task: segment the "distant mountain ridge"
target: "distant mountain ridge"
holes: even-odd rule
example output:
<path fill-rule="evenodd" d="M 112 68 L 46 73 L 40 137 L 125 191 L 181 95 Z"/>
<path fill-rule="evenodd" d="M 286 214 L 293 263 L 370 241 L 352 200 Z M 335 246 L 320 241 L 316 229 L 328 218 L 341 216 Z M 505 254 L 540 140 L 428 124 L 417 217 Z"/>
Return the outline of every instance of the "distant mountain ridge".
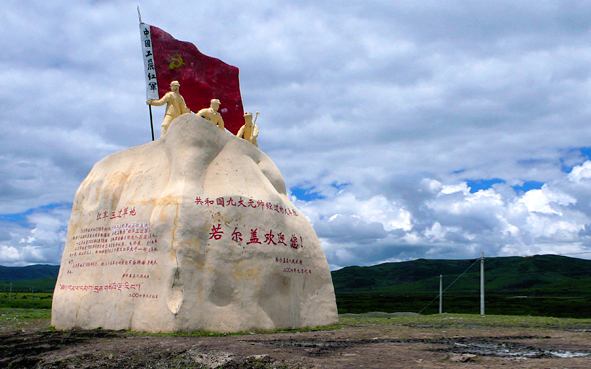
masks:
<path fill-rule="evenodd" d="M 19 281 L 40 279 L 47 278 L 57 278 L 60 266 L 58 265 L 52 265 L 39 264 L 22 267 L 12 267 L 0 266 L 0 281 L 4 282 Z"/>
<path fill-rule="evenodd" d="M 345 292 L 360 292 L 369 290 L 386 292 L 423 291 L 439 290 L 439 276 L 443 274 L 445 287 L 455 281 L 454 288 L 459 289 L 479 289 L 480 267 L 479 259 L 463 260 L 434 260 L 418 259 L 412 261 L 388 263 L 365 267 L 351 266 L 332 272 L 333 283 L 336 291 Z M 591 260 L 580 259 L 554 255 L 537 255 L 530 257 L 499 257 L 485 258 L 485 272 L 486 290 L 505 291 L 517 290 L 555 288 L 563 284 L 565 288 L 573 289 L 582 288 L 587 289 L 591 284 Z M 467 273 L 458 279 L 463 272 Z"/>
<path fill-rule="evenodd" d="M 5 291 L 37 291 L 52 292 L 55 286 L 60 267 L 55 265 L 49 265 L 39 264 L 22 267 L 12 267 L 0 266 L 0 290 Z"/>
<path fill-rule="evenodd" d="M 390 293 L 423 292 L 437 291 L 439 287 L 439 276 L 443 274 L 444 288 L 453 283 L 453 290 L 475 290 L 479 288 L 480 274 L 480 259 L 449 260 L 437 259 L 419 259 L 410 261 L 387 263 L 365 267 L 351 266 L 331 272 L 336 293 L 379 292 Z M 563 289 L 562 290 L 591 292 L 591 260 L 552 255 L 537 255 L 530 257 L 497 257 L 485 258 L 485 278 L 487 291 L 514 291 Z M 43 280 L 43 285 L 47 285 L 51 280 L 54 285 L 59 271 L 59 265 L 31 265 L 24 267 L 10 267 L 0 266 L 0 283 L 18 282 L 24 286 L 31 284 L 39 285 L 38 280 Z"/>

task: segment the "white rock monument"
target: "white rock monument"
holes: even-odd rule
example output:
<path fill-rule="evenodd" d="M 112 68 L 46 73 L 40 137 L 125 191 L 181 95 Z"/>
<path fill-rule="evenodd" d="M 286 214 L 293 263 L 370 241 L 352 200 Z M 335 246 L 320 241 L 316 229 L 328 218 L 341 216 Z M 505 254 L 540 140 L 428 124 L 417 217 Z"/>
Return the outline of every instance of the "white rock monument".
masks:
<path fill-rule="evenodd" d="M 194 114 L 185 114 L 173 121 L 166 135 L 156 141 L 115 153 L 97 163 L 76 193 L 59 275 L 53 300 L 52 325 L 58 329 L 83 328 L 125 329 L 150 332 L 205 331 L 228 332 L 308 327 L 335 324 L 338 320 L 333 286 L 328 265 L 315 232 L 305 216 L 293 206 L 286 194 L 286 186 L 278 169 L 268 157 L 251 143 L 222 130 Z"/>

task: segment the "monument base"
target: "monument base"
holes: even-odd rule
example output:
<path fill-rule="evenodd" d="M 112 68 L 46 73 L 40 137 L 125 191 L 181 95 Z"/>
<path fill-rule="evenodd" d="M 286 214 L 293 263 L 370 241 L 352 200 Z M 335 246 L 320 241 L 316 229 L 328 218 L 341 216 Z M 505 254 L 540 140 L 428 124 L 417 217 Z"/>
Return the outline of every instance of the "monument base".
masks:
<path fill-rule="evenodd" d="M 226 332 L 312 327 L 335 324 L 338 318 L 330 270 L 316 234 L 305 216 L 290 203 L 282 176 L 272 161 L 251 143 L 219 129 L 203 119 L 192 114 L 186 114 L 172 122 L 166 135 L 153 142 L 112 154 L 96 164 L 76 192 L 67 238 L 53 300 L 52 325 L 57 329 L 83 328 L 123 329 L 151 332 L 203 331 Z"/>

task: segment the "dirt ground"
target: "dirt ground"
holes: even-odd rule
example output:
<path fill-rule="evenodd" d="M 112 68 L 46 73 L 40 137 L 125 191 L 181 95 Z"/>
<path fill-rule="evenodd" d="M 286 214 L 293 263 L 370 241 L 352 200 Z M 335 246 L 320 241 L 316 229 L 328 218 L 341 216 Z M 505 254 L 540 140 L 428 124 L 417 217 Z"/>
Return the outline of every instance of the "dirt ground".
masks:
<path fill-rule="evenodd" d="M 216 336 L 143 335 L 124 331 L 95 330 L 91 331 L 56 331 L 47 329 L 49 322 L 45 320 L 31 321 L 24 325 L 0 326 L 0 368 L 475 368 L 591 368 L 591 326 L 567 327 L 491 327 L 472 324 L 420 324 L 407 320 L 386 319 L 374 324 L 361 320 L 342 319 L 343 324 L 326 330 L 292 331 L 273 333 L 249 333 L 238 335 Z"/>

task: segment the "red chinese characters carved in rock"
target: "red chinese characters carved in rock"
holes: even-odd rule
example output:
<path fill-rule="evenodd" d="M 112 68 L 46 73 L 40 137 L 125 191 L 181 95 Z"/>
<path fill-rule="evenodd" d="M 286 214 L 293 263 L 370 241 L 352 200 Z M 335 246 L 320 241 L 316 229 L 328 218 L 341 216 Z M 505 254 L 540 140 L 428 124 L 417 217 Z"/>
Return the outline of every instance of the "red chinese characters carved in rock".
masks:
<path fill-rule="evenodd" d="M 289 240 L 289 245 L 287 244 L 285 235 L 281 232 L 275 234 L 271 228 L 268 233 L 264 234 L 264 239 L 262 242 L 258 235 L 258 228 L 250 229 L 250 237 L 248 240 L 247 245 L 254 244 L 263 244 L 275 246 L 279 245 L 288 246 L 296 250 L 304 248 L 303 242 L 303 238 L 293 234 Z M 221 223 L 212 225 L 211 231 L 209 233 L 209 239 L 218 241 L 224 237 L 224 231 Z M 239 228 L 235 226 L 230 236 L 233 242 L 240 243 L 243 239 L 243 233 L 237 229 Z"/>
<path fill-rule="evenodd" d="M 213 226 L 211 232 L 208 234 L 210 235 L 209 239 L 213 239 L 218 240 L 222 238 L 223 232 L 221 229 L 221 224 L 218 224 L 217 227 L 215 225 Z"/>
<path fill-rule="evenodd" d="M 294 249 L 298 249 L 299 247 L 298 238 L 294 235 L 293 234 L 290 240 L 290 247 Z"/>
<path fill-rule="evenodd" d="M 238 243 L 243 240 L 241 232 L 237 231 L 237 227 L 236 226 L 232 234 L 232 239 L 233 241 Z"/>
<path fill-rule="evenodd" d="M 136 216 L 136 212 L 135 207 L 131 208 L 130 207 L 126 207 L 122 209 L 118 209 L 114 211 L 105 211 L 107 210 L 97 212 L 97 215 L 96 220 L 101 220 L 101 219 L 105 220 L 110 219 L 126 218 L 128 216 Z"/>
<path fill-rule="evenodd" d="M 277 244 L 274 240 L 275 235 L 273 235 L 273 231 L 271 229 L 268 234 L 265 234 L 265 243 L 271 245 L 269 244 L 277 245 Z"/>
<path fill-rule="evenodd" d="M 287 246 L 287 244 L 285 242 L 285 235 L 283 233 L 279 233 L 278 236 L 278 243 Z"/>
<path fill-rule="evenodd" d="M 199 206 L 212 206 L 214 205 L 224 207 L 239 207 L 274 211 L 281 214 L 298 217 L 298 215 L 295 209 L 290 209 L 280 204 L 273 204 L 270 202 L 265 202 L 261 200 L 249 199 L 244 199 L 240 197 L 236 200 L 231 197 L 219 197 L 214 200 L 207 198 L 204 201 L 199 195 L 195 199 L 194 203 Z"/>
<path fill-rule="evenodd" d="M 251 234 L 250 241 L 246 244 L 249 245 L 254 243 L 258 244 L 262 244 L 261 243 L 258 238 L 257 231 L 259 229 L 257 229 L 252 230 L 251 228 Z"/>
<path fill-rule="evenodd" d="M 133 222 L 116 224 L 109 227 L 96 227 L 82 228 L 79 233 L 73 235 L 71 239 L 74 247 L 73 252 L 69 254 L 69 257 L 76 257 L 99 254 L 105 254 L 127 252 L 145 252 L 149 253 L 158 251 L 157 236 L 150 232 L 150 223 L 142 223 Z"/>
<path fill-rule="evenodd" d="M 281 257 L 276 257 L 275 260 L 278 263 L 283 263 L 294 264 L 303 265 L 303 260 L 299 259 L 293 259 Z"/>
<path fill-rule="evenodd" d="M 295 268 L 285 267 L 283 270 L 284 273 L 289 273 L 306 274 L 312 274 L 312 270 L 300 268 Z"/>

